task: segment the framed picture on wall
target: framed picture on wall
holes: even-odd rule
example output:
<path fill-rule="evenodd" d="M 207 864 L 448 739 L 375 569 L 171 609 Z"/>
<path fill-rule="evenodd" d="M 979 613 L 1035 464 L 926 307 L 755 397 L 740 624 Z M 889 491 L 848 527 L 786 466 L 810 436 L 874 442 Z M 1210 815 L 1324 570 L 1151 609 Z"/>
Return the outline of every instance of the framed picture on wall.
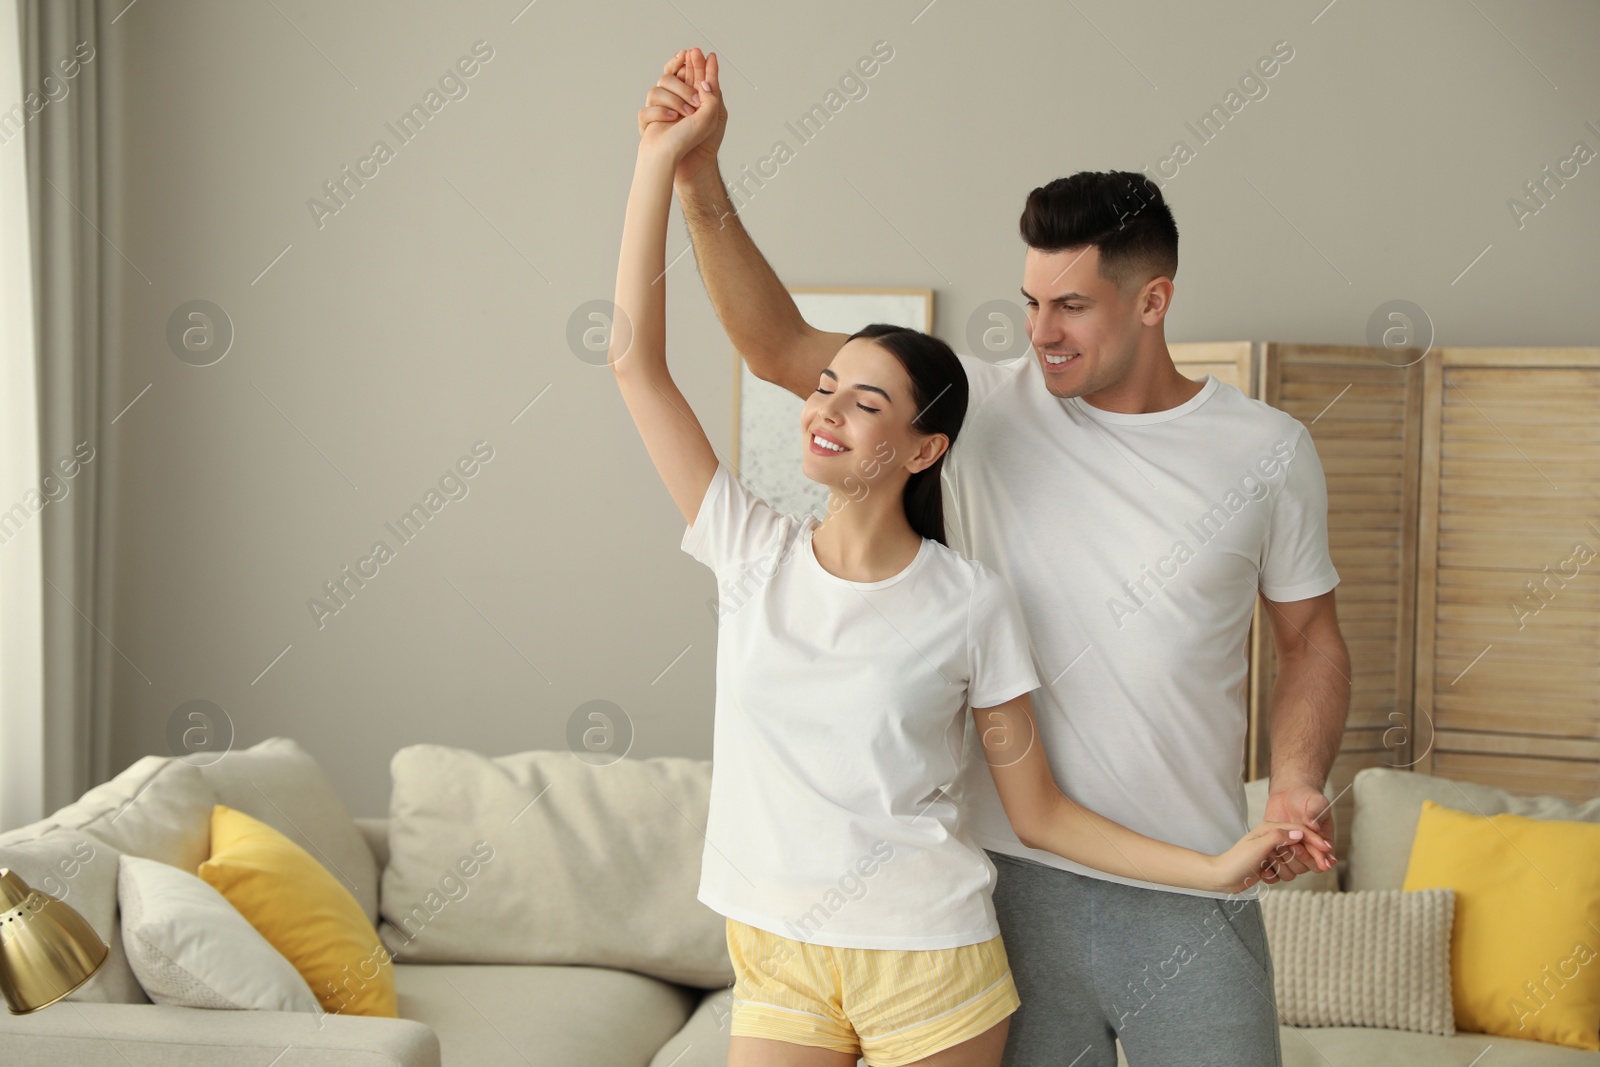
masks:
<path fill-rule="evenodd" d="M 827 488 L 804 477 L 801 460 L 803 444 L 800 417 L 804 400 L 781 387 L 754 377 L 736 351 L 733 356 L 735 378 L 732 452 L 741 477 L 750 490 L 780 512 L 801 515 L 810 512 L 821 518 L 826 516 Z M 932 289 L 829 287 L 791 287 L 790 291 L 803 318 L 815 328 L 832 332 L 851 333 L 867 325 L 881 322 L 929 331 L 933 320 L 933 293 Z"/>

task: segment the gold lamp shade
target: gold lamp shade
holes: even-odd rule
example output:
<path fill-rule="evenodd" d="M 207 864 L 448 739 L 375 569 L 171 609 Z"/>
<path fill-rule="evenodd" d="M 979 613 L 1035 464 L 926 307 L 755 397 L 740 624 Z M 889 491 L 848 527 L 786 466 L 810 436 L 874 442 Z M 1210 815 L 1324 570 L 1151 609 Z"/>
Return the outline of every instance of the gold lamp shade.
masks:
<path fill-rule="evenodd" d="M 39 1010 L 71 994 L 95 974 L 109 955 L 109 947 L 77 911 L 50 895 L 32 889 L 19 875 L 6 868 L 0 868 L 0 986 L 12 1014 L 23 1014 Z"/>

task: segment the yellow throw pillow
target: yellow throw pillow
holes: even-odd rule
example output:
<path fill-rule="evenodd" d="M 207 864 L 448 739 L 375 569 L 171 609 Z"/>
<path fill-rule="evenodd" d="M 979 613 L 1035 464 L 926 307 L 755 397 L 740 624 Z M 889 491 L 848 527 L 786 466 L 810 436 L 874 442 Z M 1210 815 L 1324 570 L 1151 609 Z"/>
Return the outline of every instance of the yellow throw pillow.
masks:
<path fill-rule="evenodd" d="M 211 812 L 211 857 L 199 866 L 198 875 L 219 892 L 299 971 L 328 1013 L 398 1017 L 392 960 L 356 898 L 314 857 L 277 830 L 241 812 L 219 804 Z"/>
<path fill-rule="evenodd" d="M 1461 812 L 1424 800 L 1403 888 L 1409 890 L 1448 887 L 1456 894 L 1451 956 L 1454 1015 L 1457 1029 L 1554 1043 L 1587 1050 L 1600 1050 L 1600 824 L 1539 820 L 1508 814 L 1485 817 Z"/>

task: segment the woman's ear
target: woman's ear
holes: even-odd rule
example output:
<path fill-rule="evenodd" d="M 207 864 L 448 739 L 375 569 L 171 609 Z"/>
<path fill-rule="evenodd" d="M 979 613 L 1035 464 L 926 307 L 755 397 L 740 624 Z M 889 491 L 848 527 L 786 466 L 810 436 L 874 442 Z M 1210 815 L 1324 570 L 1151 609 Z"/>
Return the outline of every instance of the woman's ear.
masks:
<path fill-rule="evenodd" d="M 906 465 L 906 469 L 913 475 L 933 465 L 949 448 L 949 439 L 946 434 L 936 433 L 923 436 L 919 438 L 917 451 L 911 456 Z"/>

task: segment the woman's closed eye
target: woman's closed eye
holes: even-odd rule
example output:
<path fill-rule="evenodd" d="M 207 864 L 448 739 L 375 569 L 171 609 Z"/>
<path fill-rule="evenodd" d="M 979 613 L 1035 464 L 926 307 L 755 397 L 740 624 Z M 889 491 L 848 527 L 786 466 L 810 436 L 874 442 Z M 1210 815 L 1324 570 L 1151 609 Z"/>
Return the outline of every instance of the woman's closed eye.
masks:
<path fill-rule="evenodd" d="M 870 413 L 876 413 L 882 409 L 871 407 L 858 402 L 857 406 Z M 832 395 L 832 391 L 826 390 L 819 386 L 816 391 L 825 395 Z"/>

